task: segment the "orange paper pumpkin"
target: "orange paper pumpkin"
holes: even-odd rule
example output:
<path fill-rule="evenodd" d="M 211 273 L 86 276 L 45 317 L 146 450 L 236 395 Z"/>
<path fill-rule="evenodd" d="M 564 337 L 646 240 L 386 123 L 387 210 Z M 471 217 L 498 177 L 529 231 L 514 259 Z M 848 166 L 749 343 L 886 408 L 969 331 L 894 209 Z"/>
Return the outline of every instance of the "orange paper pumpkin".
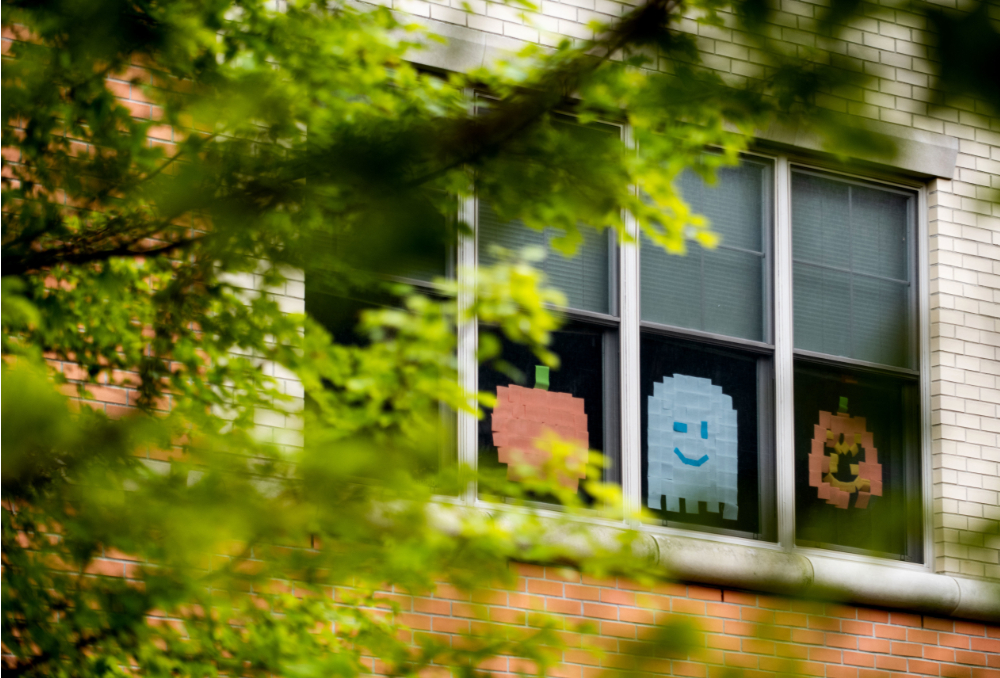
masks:
<path fill-rule="evenodd" d="M 878 452 L 874 445 L 872 433 L 866 431 L 866 420 L 862 417 L 851 417 L 845 413 L 833 414 L 822 410 L 819 414 L 819 424 L 815 425 L 809 458 L 809 485 L 817 488 L 819 498 L 838 508 L 848 509 L 851 495 L 857 493 L 855 508 L 862 509 L 867 508 L 871 495 L 882 496 L 882 466 L 878 462 Z M 844 480 L 844 476 L 850 476 L 851 480 Z M 859 456 L 863 448 L 864 454 Z"/>
<path fill-rule="evenodd" d="M 513 386 L 497 388 L 497 402 L 492 415 L 493 440 L 498 450 L 499 461 L 508 465 L 508 479 L 517 480 L 516 464 L 527 464 L 539 469 L 552 455 L 541 442 L 546 431 L 556 434 L 561 439 L 578 443 L 573 453 L 571 468 L 557 478 L 564 487 L 577 489 L 585 473 L 589 437 L 583 400 L 565 393 Z"/>

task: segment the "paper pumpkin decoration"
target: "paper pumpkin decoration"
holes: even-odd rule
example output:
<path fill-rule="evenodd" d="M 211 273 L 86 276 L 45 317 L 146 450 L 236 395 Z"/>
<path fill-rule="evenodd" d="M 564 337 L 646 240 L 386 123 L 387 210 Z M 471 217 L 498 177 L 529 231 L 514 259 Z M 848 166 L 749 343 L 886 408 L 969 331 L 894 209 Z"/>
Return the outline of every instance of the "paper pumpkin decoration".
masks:
<path fill-rule="evenodd" d="M 677 374 L 654 384 L 654 393 L 648 397 L 648 419 L 647 430 L 648 452 L 647 478 L 648 486 L 647 505 L 658 510 L 664 497 L 667 511 L 680 511 L 680 498 L 685 498 L 685 513 L 699 513 L 699 501 L 706 502 L 708 512 L 719 513 L 719 504 L 723 503 L 723 519 L 734 520 L 738 518 L 737 467 L 737 414 L 732 405 L 732 398 L 708 379 Z"/>
<path fill-rule="evenodd" d="M 857 509 L 867 509 L 871 495 L 882 496 L 882 466 L 878 462 L 878 452 L 874 445 L 872 433 L 867 431 L 865 418 L 848 416 L 846 398 L 841 398 L 841 412 L 835 415 L 825 411 L 819 411 L 819 424 L 815 425 L 809 458 L 809 485 L 817 488 L 819 498 L 840 509 L 848 509 L 852 493 L 858 495 L 853 506 Z"/>
<path fill-rule="evenodd" d="M 583 399 L 564 393 L 512 385 L 497 388 L 497 402 L 492 414 L 493 443 L 498 449 L 499 462 L 507 465 L 507 478 L 513 480 L 519 480 L 516 468 L 517 464 L 527 464 L 539 469 L 551 456 L 544 442 L 546 432 L 554 433 L 564 440 L 577 443 L 571 455 L 571 468 L 558 476 L 558 482 L 565 487 L 577 490 L 580 479 L 584 478 L 589 444 L 588 424 Z M 543 382 L 539 374 L 539 386 Z M 543 386 L 548 386 L 546 377 Z"/>

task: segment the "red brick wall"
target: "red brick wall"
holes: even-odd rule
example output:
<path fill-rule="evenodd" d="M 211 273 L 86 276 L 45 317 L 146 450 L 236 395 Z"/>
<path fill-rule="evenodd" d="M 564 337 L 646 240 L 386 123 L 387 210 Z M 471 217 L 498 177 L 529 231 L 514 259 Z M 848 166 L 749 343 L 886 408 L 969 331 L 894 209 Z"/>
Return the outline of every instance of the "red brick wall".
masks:
<path fill-rule="evenodd" d="M 488 590 L 474 598 L 446 588 L 431 597 L 392 596 L 404 609 L 403 621 L 415 631 L 449 636 L 471 631 L 479 619 L 525 626 L 533 610 L 562 613 L 569 642 L 580 645 L 585 637 L 572 631 L 588 621 L 600 636 L 593 641 L 601 650 L 601 655 L 582 649 L 568 650 L 555 674 L 562 678 L 593 678 L 618 669 L 673 676 L 725 676 L 738 669 L 746 676 L 785 674 L 839 678 L 869 678 L 910 675 L 922 675 L 964 678 L 1000 678 L 1000 626 L 868 608 L 793 599 L 693 585 L 666 584 L 649 591 L 624 580 L 591 580 L 565 568 L 515 565 L 521 575 L 514 590 Z M 701 631 L 697 649 L 687 657 L 650 659 L 638 656 L 639 640 L 652 636 L 653 626 L 675 616 L 692 621 Z M 502 657 L 487 666 L 501 676 L 514 674 L 520 665 Z"/>

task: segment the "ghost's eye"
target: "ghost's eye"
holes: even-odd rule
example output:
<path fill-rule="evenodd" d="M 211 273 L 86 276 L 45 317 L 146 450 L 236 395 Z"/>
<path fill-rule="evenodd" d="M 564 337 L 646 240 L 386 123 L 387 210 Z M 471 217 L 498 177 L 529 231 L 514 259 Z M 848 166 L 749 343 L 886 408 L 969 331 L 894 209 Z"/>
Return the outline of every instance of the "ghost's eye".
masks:
<path fill-rule="evenodd" d="M 673 427 L 673 431 L 681 433 L 687 433 L 687 424 L 679 422 L 674 422 Z"/>
<path fill-rule="evenodd" d="M 701 421 L 701 438 L 706 439 L 708 438 L 708 421 Z"/>

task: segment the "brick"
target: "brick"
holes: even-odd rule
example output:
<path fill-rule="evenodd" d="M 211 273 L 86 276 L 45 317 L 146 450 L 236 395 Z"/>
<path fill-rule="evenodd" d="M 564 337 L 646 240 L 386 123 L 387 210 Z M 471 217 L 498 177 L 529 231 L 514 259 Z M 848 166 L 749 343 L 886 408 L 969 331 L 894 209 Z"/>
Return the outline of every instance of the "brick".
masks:
<path fill-rule="evenodd" d="M 912 659 L 908 661 L 908 670 L 911 674 L 940 675 L 940 667 L 939 663 L 916 659 Z"/>
<path fill-rule="evenodd" d="M 753 594 L 736 591 L 724 590 L 723 592 L 723 600 L 727 603 L 731 603 L 736 605 L 755 606 L 757 605 L 758 596 Z"/>
<path fill-rule="evenodd" d="M 809 629 L 810 628 L 828 631 L 841 631 L 841 624 L 840 620 L 827 617 L 810 616 L 808 622 Z"/>
<path fill-rule="evenodd" d="M 973 637 L 971 640 L 971 650 L 991 653 L 1000 653 L 1000 639 L 988 638 L 983 638 Z"/>
<path fill-rule="evenodd" d="M 607 621 L 600 622 L 600 631 L 602 635 L 627 638 L 636 638 L 636 626 L 632 624 Z"/>
<path fill-rule="evenodd" d="M 672 601 L 671 607 L 673 612 L 683 614 L 690 614 L 703 616 L 706 612 L 706 604 L 700 601 L 680 599 L 676 599 Z"/>
<path fill-rule="evenodd" d="M 986 666 L 986 655 L 982 653 L 965 651 L 963 650 L 955 650 L 955 662 L 962 664 L 966 664 L 976 666 Z"/>
<path fill-rule="evenodd" d="M 805 614 L 789 612 L 775 612 L 775 623 L 783 626 L 806 627 L 808 622 L 808 618 Z"/>
<path fill-rule="evenodd" d="M 822 644 L 824 640 L 824 634 L 820 631 L 796 629 L 792 631 L 792 641 L 798 643 L 816 645 Z"/>
<path fill-rule="evenodd" d="M 908 629 L 906 637 L 909 642 L 937 645 L 938 640 L 938 634 L 934 632 L 920 629 Z"/>
<path fill-rule="evenodd" d="M 884 653 L 889 653 L 891 649 L 891 641 L 880 639 L 860 638 L 858 641 L 860 650 L 867 652 Z"/>
<path fill-rule="evenodd" d="M 869 668 L 873 668 L 875 664 L 875 656 L 867 653 L 848 651 L 844 651 L 842 655 L 844 663 L 849 665 Z"/>
<path fill-rule="evenodd" d="M 707 667 L 703 664 L 684 661 L 673 661 L 671 664 L 671 670 L 674 675 L 690 678 L 704 678 L 707 674 Z"/>
<path fill-rule="evenodd" d="M 583 608 L 583 616 L 609 620 L 618 620 L 618 610 L 615 606 L 588 603 L 584 603 Z"/>
<path fill-rule="evenodd" d="M 856 678 L 858 675 L 858 669 L 848 666 L 827 666 L 827 676 L 830 678 Z"/>
<path fill-rule="evenodd" d="M 958 634 L 954 634 L 940 633 L 938 636 L 938 641 L 940 645 L 954 648 L 965 649 L 970 649 L 970 638 L 964 635 Z"/>
<path fill-rule="evenodd" d="M 623 621 L 639 624 L 644 624 L 651 625 L 655 623 L 655 616 L 654 611 L 624 607 L 619 609 L 619 618 Z"/>
<path fill-rule="evenodd" d="M 841 622 L 841 630 L 845 633 L 857 636 L 872 636 L 874 633 L 874 627 L 872 623 L 849 620 L 845 620 Z"/>
<path fill-rule="evenodd" d="M 602 589 L 600 593 L 601 601 L 603 603 L 618 605 L 636 606 L 636 597 L 634 593 L 612 589 Z"/>
<path fill-rule="evenodd" d="M 567 598 L 590 601 L 600 601 L 601 589 L 595 586 L 588 586 L 569 584 L 564 585 L 564 593 Z"/>
<path fill-rule="evenodd" d="M 709 648 L 734 651 L 741 649 L 741 642 L 740 638 L 729 635 L 721 634 L 709 634 L 706 638 L 706 644 Z"/>
<path fill-rule="evenodd" d="M 961 634 L 972 636 L 985 636 L 986 627 L 982 624 L 978 623 L 963 621 L 955 621 L 955 632 Z"/>
<path fill-rule="evenodd" d="M 906 636 L 906 630 L 895 626 L 885 625 L 876 625 L 874 629 L 876 637 L 883 638 L 887 638 L 895 640 L 905 640 Z"/>
<path fill-rule="evenodd" d="M 578 616 L 581 614 L 581 603 L 577 601 L 555 598 L 547 598 L 545 602 L 546 610 L 557 613 Z"/>
<path fill-rule="evenodd" d="M 953 649 L 934 646 L 923 646 L 923 657 L 926 659 L 942 662 L 955 662 L 955 653 Z"/>
<path fill-rule="evenodd" d="M 894 655 L 913 657 L 922 657 L 922 649 L 920 645 L 911 643 L 893 642 L 891 645 L 891 653 Z"/>
<path fill-rule="evenodd" d="M 894 671 L 905 672 L 907 665 L 907 658 L 887 655 L 876 655 L 876 668 Z"/>
<path fill-rule="evenodd" d="M 529 593 L 550 596 L 557 596 L 561 597 L 563 594 L 563 584 L 559 582 L 537 579 L 529 579 L 527 582 L 527 589 Z"/>
<path fill-rule="evenodd" d="M 823 647 L 813 647 L 809 649 L 809 660 L 828 663 L 840 663 L 842 660 L 842 654 L 840 650 Z"/>

